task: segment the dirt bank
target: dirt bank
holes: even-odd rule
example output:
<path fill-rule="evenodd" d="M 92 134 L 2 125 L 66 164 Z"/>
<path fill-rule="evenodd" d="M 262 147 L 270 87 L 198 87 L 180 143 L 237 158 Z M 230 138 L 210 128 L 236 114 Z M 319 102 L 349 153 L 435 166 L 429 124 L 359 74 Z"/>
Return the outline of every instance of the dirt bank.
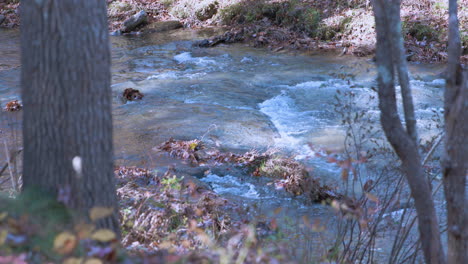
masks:
<path fill-rule="evenodd" d="M 134 31 L 139 32 L 159 21 L 179 21 L 187 28 L 222 27 L 238 34 L 236 39 L 254 46 L 265 47 L 277 51 L 285 49 L 307 51 L 325 51 L 332 50 L 344 55 L 367 56 L 373 54 L 375 47 L 374 19 L 371 6 L 364 0 L 345 1 L 333 0 L 308 1 L 304 0 L 108 0 L 109 28 L 111 32 L 121 29 L 125 21 L 142 10 L 146 12 L 147 17 L 144 23 L 136 27 Z M 445 62 L 447 58 L 447 29 L 448 7 L 446 2 L 431 0 L 410 0 L 403 3 L 401 12 L 407 52 L 409 61 L 426 62 Z M 17 11 L 19 0 L 0 0 L 0 21 L 3 20 L 0 26 L 10 28 L 18 26 L 19 22 Z M 462 62 L 468 63 L 468 0 L 459 0 L 460 29 L 463 48 Z"/>

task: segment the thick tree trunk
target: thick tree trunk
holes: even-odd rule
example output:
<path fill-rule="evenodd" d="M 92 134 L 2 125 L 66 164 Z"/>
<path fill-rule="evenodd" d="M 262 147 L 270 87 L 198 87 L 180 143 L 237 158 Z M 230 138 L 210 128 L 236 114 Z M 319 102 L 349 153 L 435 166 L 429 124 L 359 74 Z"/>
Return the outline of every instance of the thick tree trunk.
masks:
<path fill-rule="evenodd" d="M 119 230 L 113 168 L 112 129 L 110 77 L 110 51 L 108 38 L 106 1 L 102 0 L 22 0 L 21 5 L 21 39 L 22 65 L 21 78 L 22 96 L 24 103 L 24 188 L 39 188 L 55 195 L 59 194 L 68 206 L 80 212 L 82 216 L 87 216 L 90 209 L 96 206 L 114 207 L 115 211 L 114 215 L 100 220 L 97 226 L 111 228 L 119 235 Z M 78 165 L 82 160 L 81 173 Z M 75 161 L 75 170 L 71 160 Z"/>
<path fill-rule="evenodd" d="M 468 171 L 468 75 L 467 71 L 462 69 L 460 62 L 461 46 L 457 13 L 457 0 L 450 0 L 449 5 L 449 38 L 447 80 L 445 94 L 445 107 L 444 107 L 446 139 L 445 142 L 445 154 L 442 162 L 443 172 L 444 190 L 447 204 L 448 246 L 448 263 L 468 263 L 468 203 L 466 193 L 466 178 Z"/>
<path fill-rule="evenodd" d="M 429 182 L 425 176 L 422 166 L 417 144 L 415 137 L 416 133 L 411 133 L 411 130 L 405 131 L 398 114 L 395 88 L 394 84 L 395 78 L 395 66 L 402 66 L 394 63 L 399 61 L 401 57 L 400 51 L 401 47 L 399 40 L 401 38 L 400 29 L 393 28 L 400 26 L 399 19 L 399 0 L 374 0 L 373 4 L 376 22 L 377 44 L 376 52 L 378 71 L 378 81 L 379 107 L 381 111 L 381 123 L 386 136 L 390 143 L 401 160 L 403 169 L 410 188 L 412 197 L 415 201 L 415 205 L 418 216 L 418 224 L 421 243 L 426 263 L 445 263 L 444 253 L 441 244 L 439 229 L 433 200 Z M 402 74 L 399 68 L 400 76 Z"/>

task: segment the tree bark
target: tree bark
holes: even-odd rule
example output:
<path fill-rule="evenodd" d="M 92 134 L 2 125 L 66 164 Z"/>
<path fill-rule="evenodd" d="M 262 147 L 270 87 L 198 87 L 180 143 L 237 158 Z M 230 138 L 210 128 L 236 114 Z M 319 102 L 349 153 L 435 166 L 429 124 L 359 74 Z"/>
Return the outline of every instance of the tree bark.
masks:
<path fill-rule="evenodd" d="M 418 142 L 418 140 L 414 107 L 409 79 L 409 73 L 405 55 L 404 42 L 402 34 L 400 15 L 400 0 L 397 0 L 390 6 L 391 10 L 389 10 L 392 14 L 389 18 L 390 27 L 389 28 L 391 35 L 393 57 L 396 70 L 398 74 L 398 79 L 401 89 L 402 102 L 407 134 L 409 134 L 413 140 L 413 141 Z"/>
<path fill-rule="evenodd" d="M 98 221 L 97 226 L 113 229 L 119 236 L 118 213 L 113 172 L 112 128 L 110 78 L 110 52 L 107 28 L 107 14 L 106 1 L 102 0 L 89 1 L 77 0 L 22 0 L 20 9 L 21 19 L 21 82 L 24 113 L 23 131 L 24 135 L 24 188 L 39 188 L 54 195 L 59 195 L 66 205 L 77 211 L 88 220 L 89 210 L 97 206 L 111 207 L 115 209 L 113 215 Z M 71 161 L 75 160 L 75 169 Z"/>
<path fill-rule="evenodd" d="M 378 83 L 379 107 L 381 111 L 381 123 L 385 134 L 401 161 L 403 169 L 411 191 L 411 195 L 415 202 L 415 205 L 418 216 L 418 225 L 421 243 L 426 263 L 445 263 L 445 259 L 440 238 L 440 234 L 429 182 L 425 176 L 421 163 L 421 159 L 418 149 L 417 143 L 413 135 L 409 131 L 405 131 L 398 114 L 395 88 L 394 84 L 395 74 L 395 63 L 401 58 L 401 54 L 397 50 L 401 47 L 401 43 L 395 41 L 399 40 L 401 29 L 394 28 L 400 26 L 399 19 L 400 0 L 374 0 L 373 5 L 375 17 L 377 38 L 377 45 L 376 52 L 378 71 Z"/>
<path fill-rule="evenodd" d="M 461 49 L 461 44 L 457 14 L 457 0 L 449 0 L 449 31 L 448 64 L 445 95 L 444 115 L 445 119 L 445 154 L 442 162 L 444 189 L 447 207 L 448 263 L 468 263 L 468 203 L 466 193 L 466 178 L 468 170 L 468 77 L 467 71 L 463 69 L 460 63 Z"/>

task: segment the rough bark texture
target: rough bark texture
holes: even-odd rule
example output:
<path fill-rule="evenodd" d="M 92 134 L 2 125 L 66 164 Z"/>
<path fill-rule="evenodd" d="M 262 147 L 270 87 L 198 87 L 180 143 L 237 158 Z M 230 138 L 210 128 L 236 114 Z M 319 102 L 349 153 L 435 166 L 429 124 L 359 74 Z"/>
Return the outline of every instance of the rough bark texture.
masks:
<path fill-rule="evenodd" d="M 379 107 L 381 111 L 381 123 L 386 136 L 390 143 L 401 160 L 405 175 L 408 182 L 415 205 L 418 216 L 418 224 L 421 243 L 426 263 L 445 263 L 444 253 L 441 244 L 438 224 L 431 192 L 430 185 L 425 175 L 421 165 L 421 159 L 416 141 L 410 133 L 405 130 L 399 118 L 397 108 L 396 93 L 394 84 L 395 74 L 395 63 L 401 54 L 394 51 L 402 47 L 394 41 L 400 38 L 399 34 L 400 30 L 394 28 L 400 26 L 399 19 L 399 0 L 374 0 L 373 4 L 376 22 L 377 44 L 376 52 L 378 71 L 378 83 Z"/>
<path fill-rule="evenodd" d="M 22 96 L 24 104 L 24 188 L 39 188 L 54 195 L 59 195 L 68 206 L 87 216 L 90 208 L 97 206 L 114 207 L 115 215 L 100 220 L 97 226 L 111 228 L 119 235 L 119 229 L 113 171 L 112 127 L 110 77 L 110 52 L 107 28 L 106 2 L 102 0 L 98 1 L 68 0 L 23 0 L 21 4 L 21 61 L 22 65 L 21 78 Z M 77 172 L 72 165 L 73 157 L 80 157 L 82 161 L 82 173 Z"/>
<path fill-rule="evenodd" d="M 468 205 L 466 193 L 466 178 L 468 170 L 468 77 L 467 70 L 463 70 L 460 63 L 461 45 L 457 15 L 457 0 L 450 0 L 449 5 L 449 35 L 448 58 L 447 80 L 445 94 L 445 105 L 444 109 L 445 121 L 445 154 L 442 162 L 443 172 L 444 189 L 447 206 L 448 263 L 468 263 Z"/>

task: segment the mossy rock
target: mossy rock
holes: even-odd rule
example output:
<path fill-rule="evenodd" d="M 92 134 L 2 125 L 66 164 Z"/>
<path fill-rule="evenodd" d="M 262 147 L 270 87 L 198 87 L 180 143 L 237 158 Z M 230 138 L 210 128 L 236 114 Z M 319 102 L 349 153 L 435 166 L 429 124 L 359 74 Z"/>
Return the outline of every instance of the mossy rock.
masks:
<path fill-rule="evenodd" d="M 337 34 L 333 27 L 326 26 L 324 25 L 320 25 L 316 33 L 316 36 L 320 38 L 322 40 L 328 41 L 333 39 Z"/>
<path fill-rule="evenodd" d="M 201 9 L 197 10 L 195 13 L 196 17 L 200 20 L 203 21 L 207 20 L 211 18 L 218 12 L 219 4 L 217 1 L 213 1 L 215 2 L 209 4 Z"/>
<path fill-rule="evenodd" d="M 426 40 L 436 40 L 438 39 L 438 35 L 436 31 L 430 26 L 419 22 L 413 23 L 415 22 L 404 22 L 403 25 L 403 29 L 404 33 L 409 35 L 415 38 L 419 41 Z"/>
<path fill-rule="evenodd" d="M 179 21 L 175 20 L 171 20 L 169 21 L 161 21 L 155 22 L 147 26 L 142 30 L 146 33 L 164 32 L 181 28 L 183 27 L 183 24 Z"/>
<path fill-rule="evenodd" d="M 317 37 L 321 39 L 322 40 L 328 41 L 332 40 L 338 36 L 344 34 L 348 28 L 350 23 L 352 22 L 353 17 L 351 16 L 334 16 L 336 17 L 331 17 L 322 21 L 319 25 L 318 28 L 315 33 L 315 37 Z"/>

